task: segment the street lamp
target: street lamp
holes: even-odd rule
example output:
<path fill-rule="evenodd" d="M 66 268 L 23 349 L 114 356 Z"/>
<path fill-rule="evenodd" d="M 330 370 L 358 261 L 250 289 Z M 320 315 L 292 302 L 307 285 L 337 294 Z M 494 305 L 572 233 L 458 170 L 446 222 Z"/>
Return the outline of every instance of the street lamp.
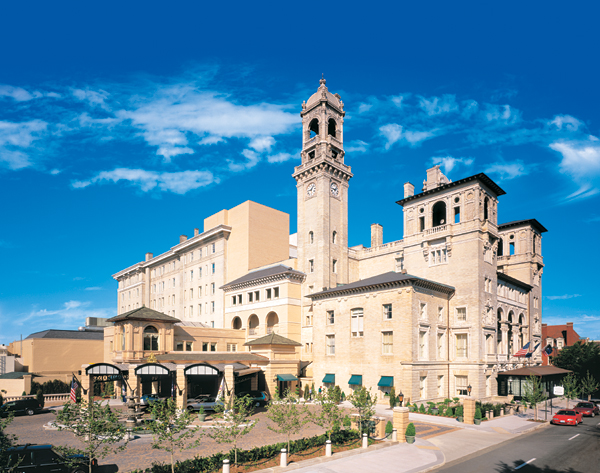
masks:
<path fill-rule="evenodd" d="M 400 407 L 402 407 L 403 403 L 404 396 L 402 392 L 400 392 L 398 396 L 398 400 L 400 404 Z"/>
<path fill-rule="evenodd" d="M 468 394 L 470 396 L 472 390 L 472 386 L 469 384 L 467 388 Z"/>
<path fill-rule="evenodd" d="M 511 395 L 512 395 L 512 381 L 513 381 L 512 377 L 509 377 L 508 380 L 508 394 Z"/>

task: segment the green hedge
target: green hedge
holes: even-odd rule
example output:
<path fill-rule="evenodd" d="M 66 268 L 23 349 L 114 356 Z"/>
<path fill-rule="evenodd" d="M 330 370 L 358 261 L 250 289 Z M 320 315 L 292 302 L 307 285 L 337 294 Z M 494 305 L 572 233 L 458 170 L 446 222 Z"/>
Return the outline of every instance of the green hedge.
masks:
<path fill-rule="evenodd" d="M 206 457 L 197 457 L 176 463 L 175 468 L 175 473 L 207 473 L 219 471 L 222 467 L 224 459 L 229 459 L 233 462 L 234 454 L 233 448 L 229 453 L 219 453 Z M 287 448 L 287 442 L 282 442 L 276 444 L 259 447 L 256 447 L 250 450 L 242 450 L 238 449 L 238 462 L 242 464 L 247 463 L 253 463 L 272 458 L 280 454 L 281 448 Z M 304 438 L 290 442 L 290 454 L 301 452 L 315 447 L 324 445 L 328 439 L 327 433 L 317 436 L 308 438 Z M 343 444 L 352 440 L 356 440 L 360 438 L 359 432 L 352 430 L 345 430 L 332 432 L 331 439 L 333 444 Z M 170 464 L 165 464 L 153 463 L 152 467 L 142 470 L 135 470 L 130 473 L 171 473 L 171 468 Z"/>

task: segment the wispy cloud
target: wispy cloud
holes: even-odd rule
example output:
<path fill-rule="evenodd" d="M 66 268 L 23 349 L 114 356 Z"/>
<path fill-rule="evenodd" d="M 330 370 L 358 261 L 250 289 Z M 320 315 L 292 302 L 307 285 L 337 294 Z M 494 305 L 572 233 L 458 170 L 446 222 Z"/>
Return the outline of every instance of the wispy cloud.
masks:
<path fill-rule="evenodd" d="M 0 121 L 0 163 L 12 170 L 22 169 L 31 165 L 31 159 L 29 152 L 35 141 L 41 138 L 47 128 L 47 123 L 40 120 L 33 120 L 26 122 L 18 122 Z"/>
<path fill-rule="evenodd" d="M 549 144 L 549 148 L 561 154 L 562 158 L 560 165 L 560 172 L 571 177 L 578 187 L 568 198 L 572 200 L 576 200 L 589 197 L 600 193 L 600 141 L 596 136 L 589 135 L 587 139 L 575 141 L 559 141 Z"/>
<path fill-rule="evenodd" d="M 369 146 L 369 144 L 361 140 L 356 140 L 349 142 L 345 147 L 345 151 L 348 152 L 366 152 Z"/>
<path fill-rule="evenodd" d="M 455 95 L 447 94 L 440 97 L 430 97 L 432 98 L 419 97 L 419 107 L 426 112 L 428 116 L 431 116 L 449 113 L 458 111 L 459 107 L 457 103 Z"/>
<path fill-rule="evenodd" d="M 102 287 L 96 286 L 92 286 L 90 287 L 86 287 L 85 290 L 88 291 L 98 291 L 102 290 Z"/>
<path fill-rule="evenodd" d="M 417 146 L 422 142 L 433 137 L 434 135 L 434 131 L 416 131 L 404 129 L 404 127 L 395 123 L 392 123 L 379 127 L 379 134 L 385 138 L 385 142 L 384 146 L 387 151 L 396 143 L 406 143 L 410 146 Z"/>
<path fill-rule="evenodd" d="M 443 157 L 432 157 L 431 160 L 432 164 L 436 165 L 438 164 L 443 167 L 444 174 L 448 175 L 454 169 L 458 167 L 466 167 L 468 168 L 472 166 L 474 162 L 474 158 L 457 158 L 450 156 Z"/>
<path fill-rule="evenodd" d="M 522 176 L 527 175 L 529 171 L 528 167 L 521 161 L 515 161 L 513 162 L 507 162 L 495 163 L 490 165 L 485 168 L 485 172 L 491 174 L 495 174 L 501 180 L 510 180 Z"/>
<path fill-rule="evenodd" d="M 554 296 L 545 296 L 547 299 L 552 300 L 563 300 L 575 298 L 580 297 L 582 296 L 579 294 L 564 294 L 566 295 Z"/>

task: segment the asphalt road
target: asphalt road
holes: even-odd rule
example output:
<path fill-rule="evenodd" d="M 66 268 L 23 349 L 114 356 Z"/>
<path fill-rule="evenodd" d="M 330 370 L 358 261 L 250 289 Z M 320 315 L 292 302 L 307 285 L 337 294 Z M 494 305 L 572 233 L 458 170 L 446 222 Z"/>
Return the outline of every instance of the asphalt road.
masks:
<path fill-rule="evenodd" d="M 522 473 L 600 473 L 600 417 L 586 418 L 578 427 L 568 426 L 558 426 L 550 425 L 527 434 L 522 435 L 514 439 L 478 452 L 445 465 L 435 471 L 446 473 L 507 473 L 515 471 Z"/>

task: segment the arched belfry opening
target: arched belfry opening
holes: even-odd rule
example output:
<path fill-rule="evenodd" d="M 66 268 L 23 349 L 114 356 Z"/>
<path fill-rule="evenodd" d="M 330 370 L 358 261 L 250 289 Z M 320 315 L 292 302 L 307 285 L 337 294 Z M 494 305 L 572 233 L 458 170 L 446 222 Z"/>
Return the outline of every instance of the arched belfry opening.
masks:
<path fill-rule="evenodd" d="M 446 210 L 446 205 L 444 201 L 440 201 L 435 203 L 432 209 L 432 226 L 435 227 L 446 224 L 447 223 Z"/>
<path fill-rule="evenodd" d="M 332 135 L 330 136 L 336 137 L 336 129 L 337 125 L 335 120 L 332 118 L 331 117 L 328 121 L 328 135 Z"/>
<path fill-rule="evenodd" d="M 309 134 L 310 134 L 309 138 L 312 138 L 318 135 L 319 135 L 319 122 L 317 118 L 315 118 L 310 122 L 309 127 Z"/>

